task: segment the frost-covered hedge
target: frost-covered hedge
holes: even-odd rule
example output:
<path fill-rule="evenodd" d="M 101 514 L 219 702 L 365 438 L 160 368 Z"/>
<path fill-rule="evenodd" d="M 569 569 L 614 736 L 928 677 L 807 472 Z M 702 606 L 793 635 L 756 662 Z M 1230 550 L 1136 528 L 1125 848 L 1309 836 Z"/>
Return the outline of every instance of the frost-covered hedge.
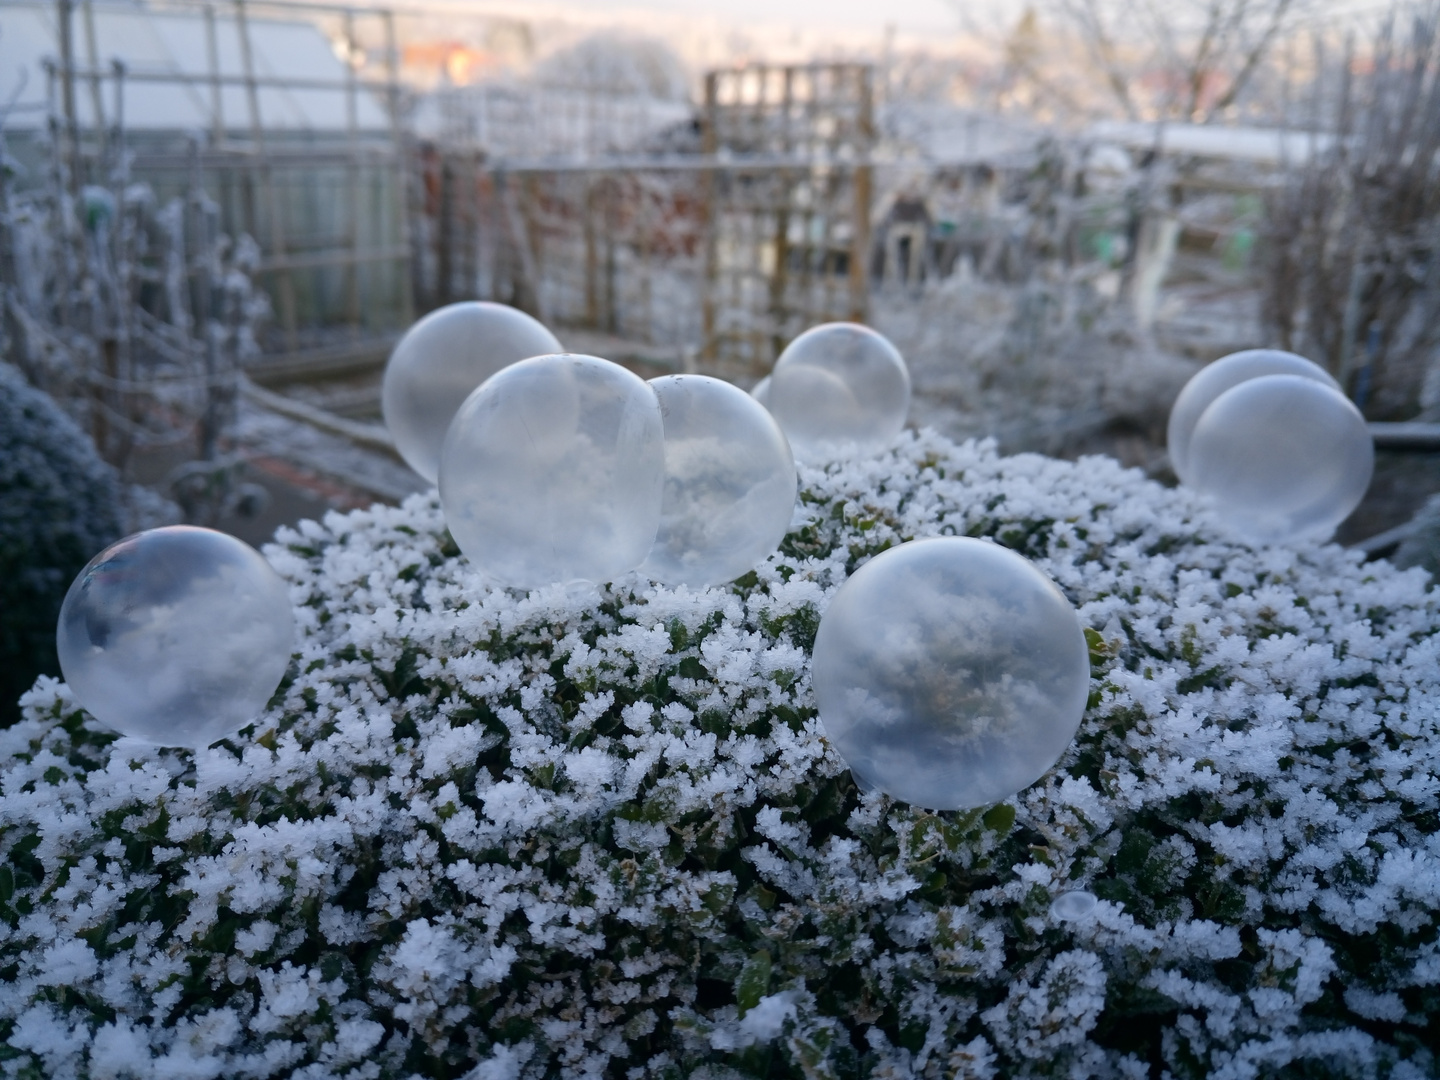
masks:
<path fill-rule="evenodd" d="M 17 369 L 0 360 L 0 727 L 18 718 L 17 700 L 40 673 L 59 674 L 55 645 L 55 627 L 60 607 L 71 580 L 95 553 L 122 535 L 119 481 L 114 469 L 102 461 L 90 439 L 49 395 L 31 386 Z"/>
<path fill-rule="evenodd" d="M 624 579 L 597 596 L 554 588 L 524 597 L 485 587 L 449 543 L 433 496 L 284 530 L 267 554 L 291 582 L 303 632 L 296 663 L 262 723 L 198 756 L 118 741 L 80 714 L 64 686 L 46 680 L 28 696 L 28 720 L 0 735 L 3 932 L 0 1007 L 5 1076 L 669 1077 L 1435 1075 L 1440 1032 L 1439 612 L 1425 579 L 1326 545 L 1256 552 L 1216 532 L 1185 493 L 1165 490 L 1103 458 L 1069 464 L 920 434 L 873 461 L 804 474 L 802 503 L 782 550 L 734 588 L 693 592 Z M 949 533 L 991 536 L 1037 560 L 1076 602 L 1093 641 L 1094 693 L 1077 741 L 1052 774 L 1011 802 L 982 812 L 934 814 L 857 792 L 814 717 L 807 654 L 829 595 L 861 561 L 904 538 Z M 1103 898 L 1093 914 L 1065 923 L 1049 913 L 1054 896 L 1078 888 Z"/>

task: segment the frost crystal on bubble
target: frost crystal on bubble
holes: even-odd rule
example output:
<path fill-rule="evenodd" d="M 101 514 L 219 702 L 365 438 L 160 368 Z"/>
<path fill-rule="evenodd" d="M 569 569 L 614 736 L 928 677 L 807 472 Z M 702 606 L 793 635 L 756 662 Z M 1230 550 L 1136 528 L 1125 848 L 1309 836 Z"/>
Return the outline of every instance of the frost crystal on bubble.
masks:
<path fill-rule="evenodd" d="M 169 526 L 138 533 L 105 549 L 83 569 L 69 589 L 60 612 L 56 642 L 62 671 L 82 704 L 100 720 L 121 733 L 158 745 L 202 748 L 253 721 L 265 707 L 290 662 L 294 620 L 285 583 L 254 549 L 225 533 L 187 526 Z"/>
<path fill-rule="evenodd" d="M 817 708 L 826 733 L 861 782 L 923 808 L 953 810 L 999 803 L 1034 782 L 1054 764 L 1074 737 L 1090 690 L 1086 642 L 1074 610 L 1059 589 L 1033 564 L 1004 548 L 975 539 L 947 537 L 912 542 L 884 552 L 855 573 L 835 595 L 820 624 L 814 648 L 813 676 Z"/>
<path fill-rule="evenodd" d="M 461 550 L 478 569 L 509 587 L 534 588 L 579 580 L 604 583 L 636 568 L 647 556 L 659 527 L 664 479 L 663 425 L 658 400 L 647 383 L 622 367 L 595 357 L 566 354 L 534 357 L 500 371 L 466 399 L 452 422 L 441 454 L 439 487 L 448 527 Z"/>
<path fill-rule="evenodd" d="M 720 380 L 703 376 L 677 375 L 650 380 L 660 402 L 664 431 L 665 487 L 658 533 L 640 572 L 666 584 L 719 585 L 743 575 L 777 548 L 790 523 L 797 490 L 796 469 L 786 438 L 768 412 L 749 395 Z"/>

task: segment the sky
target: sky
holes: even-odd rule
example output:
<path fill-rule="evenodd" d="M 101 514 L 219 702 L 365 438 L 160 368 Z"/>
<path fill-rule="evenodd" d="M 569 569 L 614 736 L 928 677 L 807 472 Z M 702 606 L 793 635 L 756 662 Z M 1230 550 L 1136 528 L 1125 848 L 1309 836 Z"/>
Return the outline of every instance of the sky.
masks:
<path fill-rule="evenodd" d="M 621 7 L 636 11 L 652 10 L 670 16 L 690 16 L 730 23 L 786 23 L 817 27 L 822 26 L 849 31 L 870 29 L 879 34 L 890 24 L 903 34 L 955 34 L 968 20 L 989 26 L 1011 24 L 1019 18 L 1026 5 L 1025 0 L 825 0 L 618 0 L 538 0 L 538 4 L 599 16 Z M 1305 22 L 1346 22 L 1358 17 L 1362 19 L 1390 10 L 1395 0 L 1303 0 L 1295 6 L 1306 9 Z"/>
<path fill-rule="evenodd" d="M 753 21 L 841 25 L 848 29 L 872 28 L 880 33 L 887 24 L 894 24 L 901 32 L 955 31 L 960 22 L 955 9 L 945 0 L 887 0 L 883 4 L 872 0 L 710 0 L 626 0 L 625 7 L 649 8 L 675 15 L 709 16 L 742 23 Z M 565 6 L 596 13 L 615 8 L 614 0 L 568 0 Z"/>
<path fill-rule="evenodd" d="M 881 36 L 890 24 L 901 34 L 956 34 L 962 24 L 956 5 L 990 9 L 1020 7 L 1019 0 L 890 0 L 878 4 L 875 0 L 673 0 L 447 0 L 409 0 L 415 6 L 433 9 L 453 6 L 467 10 L 536 17 L 576 15 L 591 23 L 612 19 L 626 24 L 651 12 L 669 25 L 679 20 L 746 26 L 761 23 L 769 25 L 790 24 L 814 29 L 825 28 L 847 32 L 870 31 Z M 407 0 L 389 0 L 399 7 L 407 6 Z"/>

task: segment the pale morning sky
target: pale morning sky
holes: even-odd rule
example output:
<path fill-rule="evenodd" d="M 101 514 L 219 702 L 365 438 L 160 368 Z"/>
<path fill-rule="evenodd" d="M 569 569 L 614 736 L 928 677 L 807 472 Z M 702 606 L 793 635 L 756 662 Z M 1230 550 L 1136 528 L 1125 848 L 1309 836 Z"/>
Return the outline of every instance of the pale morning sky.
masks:
<path fill-rule="evenodd" d="M 634 9 L 649 8 L 668 13 L 705 15 L 742 23 L 752 21 L 842 25 L 848 28 L 874 27 L 878 32 L 891 22 L 900 30 L 912 32 L 954 31 L 959 21 L 954 7 L 942 0 L 762 0 L 726 0 L 722 4 L 710 0 L 623 0 L 622 6 Z M 614 0 L 568 0 L 565 6 L 596 13 L 615 8 Z M 987 0 L 986 7 L 993 6 L 993 0 Z M 1019 10 L 1024 6 L 1018 2 L 1014 6 Z"/>

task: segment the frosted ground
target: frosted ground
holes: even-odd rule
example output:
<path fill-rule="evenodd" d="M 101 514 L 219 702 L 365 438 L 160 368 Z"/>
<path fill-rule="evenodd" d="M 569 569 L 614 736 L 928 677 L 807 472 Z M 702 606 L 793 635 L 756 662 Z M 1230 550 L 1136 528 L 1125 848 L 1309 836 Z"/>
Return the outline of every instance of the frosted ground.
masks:
<path fill-rule="evenodd" d="M 1204 343 L 1179 342 L 1137 333 L 1132 322 L 1087 289 L 1037 283 L 1027 288 L 983 282 L 957 275 L 914 295 L 895 290 L 875 300 L 872 323 L 898 346 L 910 367 L 915 391 L 911 422 L 935 428 L 953 438 L 994 436 L 1003 449 L 1067 454 L 1102 451 L 1155 471 L 1163 470 L 1163 430 L 1170 403 L 1199 365 L 1189 351 L 1195 348 L 1208 362 L 1236 348 L 1251 347 L 1258 338 L 1217 333 Z"/>
<path fill-rule="evenodd" d="M 302 631 L 291 670 L 263 719 L 234 739 L 195 755 L 118 740 L 82 716 L 64 685 L 44 680 L 26 699 L 27 719 L 0 735 L 0 1027 L 3 1076 L 579 1077 L 1122 1076 L 1433 1076 L 1440 1037 L 1440 780 L 1440 601 L 1425 578 L 1329 545 L 1255 551 L 1222 532 L 1191 498 L 1099 457 L 1069 463 L 921 434 L 864 463 L 802 472 L 802 498 L 782 549 L 733 587 L 690 592 L 626 577 L 593 596 L 551 588 L 524 595 L 486 587 L 451 546 L 431 494 L 282 531 L 266 554 L 288 581 Z M 987 811 L 934 814 L 857 791 L 814 718 L 808 651 L 830 596 L 861 562 L 900 539 L 949 533 L 989 537 L 1034 559 L 1072 599 L 1090 633 L 1093 692 L 1075 744 L 1039 784 Z M 1059 922 L 1053 898 L 1083 888 L 1100 898 L 1093 911 Z"/>

